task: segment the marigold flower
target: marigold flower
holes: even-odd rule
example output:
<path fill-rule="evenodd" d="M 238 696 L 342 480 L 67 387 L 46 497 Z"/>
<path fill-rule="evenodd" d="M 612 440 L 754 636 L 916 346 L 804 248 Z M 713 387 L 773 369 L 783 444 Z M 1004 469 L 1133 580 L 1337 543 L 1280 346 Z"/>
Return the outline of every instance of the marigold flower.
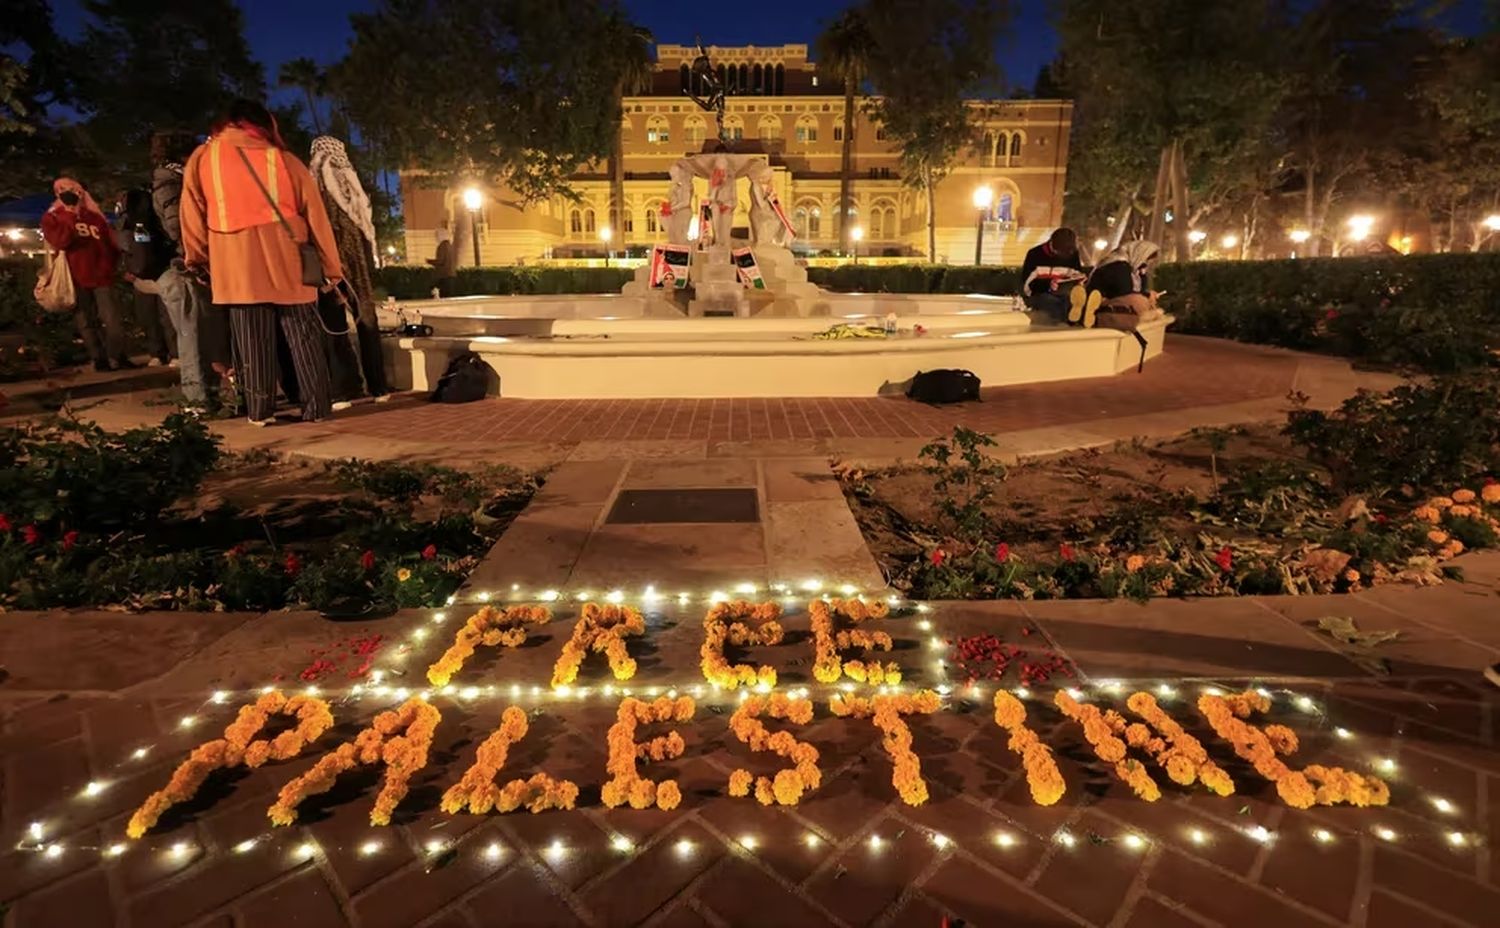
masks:
<path fill-rule="evenodd" d="M 839 650 L 857 647 L 889 651 L 894 645 L 888 633 L 868 632 L 857 628 L 837 631 L 834 617 L 842 616 L 854 625 L 873 619 L 885 618 L 890 612 L 884 602 L 868 603 L 855 599 L 826 601 L 814 599 L 809 605 L 809 616 L 814 642 L 814 678 L 823 683 L 835 683 L 844 673 L 860 674 L 859 681 L 895 683 L 900 681 L 899 666 L 892 662 L 880 667 L 878 663 L 861 661 L 841 662 Z"/>
<path fill-rule="evenodd" d="M 1500 503 L 1500 482 L 1492 482 L 1486 484 L 1480 492 L 1480 496 L 1483 502 L 1488 503 Z"/>
<path fill-rule="evenodd" d="M 530 627 L 545 624 L 551 620 L 551 611 L 542 606 L 515 606 L 503 608 L 487 605 L 469 617 L 456 633 L 454 643 L 427 669 L 427 678 L 433 686 L 445 686 L 481 644 L 487 646 L 519 647 L 528 637 Z"/>
<path fill-rule="evenodd" d="M 1441 511 L 1435 507 L 1428 505 L 1424 505 L 1413 510 L 1413 517 L 1420 521 L 1424 521 L 1433 524 L 1440 522 L 1441 518 Z"/>
<path fill-rule="evenodd" d="M 644 634 L 645 624 L 643 615 L 632 607 L 610 604 L 585 603 L 569 640 L 565 644 L 555 664 L 551 687 L 556 688 L 573 682 L 588 651 L 604 653 L 615 680 L 626 680 L 633 677 L 637 669 L 636 662 L 630 657 L 624 638 Z"/>
<path fill-rule="evenodd" d="M 638 756 L 659 760 L 680 756 L 686 747 L 679 733 L 674 732 L 655 738 L 643 745 L 637 743 L 635 733 L 637 724 L 689 720 L 695 709 L 694 701 L 686 696 L 673 699 L 664 696 L 650 703 L 627 697 L 618 706 L 616 720 L 607 733 L 608 754 L 605 768 L 612 777 L 601 790 L 601 801 L 612 809 L 628 802 L 633 808 L 644 809 L 655 803 L 664 810 L 676 807 L 682 797 L 675 781 L 664 781 L 659 784 L 640 776 L 637 770 Z"/>
<path fill-rule="evenodd" d="M 731 773 L 728 784 L 728 792 L 731 797 L 744 797 L 749 795 L 754 779 L 748 770 L 742 769 L 737 769 Z"/>
<path fill-rule="evenodd" d="M 1447 542 L 1449 538 L 1449 534 L 1441 530 L 1432 530 L 1427 533 L 1426 537 L 1429 542 L 1435 545 L 1441 545 Z"/>
<path fill-rule="evenodd" d="M 1096 706 L 1077 702 L 1066 691 L 1058 690 L 1053 700 L 1063 714 L 1082 725 L 1085 737 L 1100 759 L 1112 764 L 1117 777 L 1131 787 L 1138 796 L 1148 801 L 1160 799 L 1160 790 L 1143 765 L 1126 757 L 1127 745 L 1115 734 L 1115 724 L 1122 730 L 1126 727 L 1117 713 L 1103 714 Z M 1111 725 L 1111 715 L 1116 723 Z"/>
<path fill-rule="evenodd" d="M 412 572 L 409 568 L 402 567 L 397 570 L 396 575 L 398 582 L 405 583 L 412 577 Z"/>
<path fill-rule="evenodd" d="M 912 806 L 923 804 L 928 797 L 925 780 L 921 776 L 919 759 L 911 749 L 912 735 L 903 716 L 913 714 L 931 714 L 940 707 L 940 699 L 934 691 L 924 690 L 914 694 L 879 695 L 869 699 L 841 694 L 830 700 L 830 710 L 839 717 L 871 718 L 883 734 L 882 743 L 893 762 L 892 782 L 903 801 Z"/>
<path fill-rule="evenodd" d="M 279 690 L 260 695 L 254 703 L 241 707 L 221 738 L 201 745 L 175 770 L 166 787 L 150 796 L 134 813 L 127 826 L 127 836 L 133 839 L 142 837 L 168 808 L 192 798 L 210 774 L 216 770 L 242 765 L 255 769 L 270 760 L 283 760 L 298 756 L 308 743 L 316 739 L 333 726 L 333 717 L 327 702 L 303 694 L 287 699 Z M 291 716 L 297 720 L 296 726 L 268 740 L 254 738 L 263 730 L 271 715 Z"/>
<path fill-rule="evenodd" d="M 1023 704 L 1008 692 L 998 689 L 994 697 L 995 723 L 1010 733 L 1008 748 L 1021 756 L 1033 802 L 1045 806 L 1055 804 L 1065 792 L 1065 783 L 1057 767 L 1050 748 L 1041 743 L 1035 733 L 1025 726 L 1026 715 Z"/>
<path fill-rule="evenodd" d="M 769 795 L 774 802 L 787 805 L 797 804 L 805 790 L 815 788 L 820 780 L 816 765 L 819 755 L 815 747 L 799 740 L 786 731 L 771 733 L 759 719 L 762 714 L 804 725 L 812 719 L 812 703 L 806 699 L 791 699 L 781 694 L 772 694 L 769 698 L 753 697 L 742 702 L 730 719 L 730 728 L 737 738 L 755 751 L 768 750 L 794 761 L 797 767 L 780 770 L 773 780 L 767 780 L 767 791 L 756 782 L 756 797 L 768 805 L 763 797 Z M 730 796 L 743 796 L 749 793 L 751 776 L 747 770 L 735 770 L 730 777 Z"/>
<path fill-rule="evenodd" d="M 713 684 L 726 688 L 758 684 L 774 686 L 777 679 L 776 670 L 768 666 L 754 667 L 748 664 L 732 664 L 723 656 L 726 642 L 737 647 L 756 645 L 770 646 L 779 643 L 784 635 L 784 629 L 777 620 L 782 615 L 779 604 L 772 602 L 753 604 L 743 601 L 716 603 L 704 617 L 704 639 L 700 649 L 700 667 L 706 679 Z M 756 629 L 740 620 L 756 621 L 761 623 Z"/>
<path fill-rule="evenodd" d="M 1448 497 L 1439 496 L 1428 499 L 1428 505 L 1440 510 L 1449 508 L 1454 504 L 1455 500 Z"/>
<path fill-rule="evenodd" d="M 1142 569 L 1145 565 L 1145 557 L 1136 553 L 1127 557 L 1124 565 L 1128 573 L 1134 573 Z"/>

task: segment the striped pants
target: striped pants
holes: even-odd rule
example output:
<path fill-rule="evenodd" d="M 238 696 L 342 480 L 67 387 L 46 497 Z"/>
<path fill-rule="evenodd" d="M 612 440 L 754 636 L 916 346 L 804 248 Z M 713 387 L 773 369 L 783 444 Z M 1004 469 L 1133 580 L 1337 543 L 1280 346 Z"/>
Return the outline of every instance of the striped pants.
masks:
<path fill-rule="evenodd" d="M 289 346 L 303 404 L 303 419 L 311 422 L 331 416 L 330 381 L 324 350 L 324 334 L 313 304 L 289 305 L 255 304 L 228 306 L 237 362 L 238 377 L 246 398 L 248 417 L 253 421 L 270 419 L 274 413 L 276 388 L 278 377 L 275 326 L 279 324 Z"/>

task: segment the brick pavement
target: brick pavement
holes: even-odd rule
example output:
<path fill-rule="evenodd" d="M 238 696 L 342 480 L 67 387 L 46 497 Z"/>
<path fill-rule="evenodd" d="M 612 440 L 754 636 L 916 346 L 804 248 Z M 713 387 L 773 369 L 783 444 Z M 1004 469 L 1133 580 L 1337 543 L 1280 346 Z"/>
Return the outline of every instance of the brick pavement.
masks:
<path fill-rule="evenodd" d="M 257 660 L 217 663 L 208 682 L 181 671 L 110 694 L 1 693 L 0 774 L 0 899 L 7 904 L 4 926 L 201 926 L 768 925 L 937 925 L 945 915 L 976 925 L 1486 925 L 1500 908 L 1500 864 L 1491 843 L 1500 832 L 1500 770 L 1494 698 L 1478 689 L 1472 640 L 1447 639 L 1455 659 L 1439 661 L 1429 641 L 1408 674 L 1376 678 L 1309 631 L 1305 618 L 1283 614 L 1268 600 L 1149 604 L 1130 611 L 1089 610 L 1086 603 L 935 604 L 929 612 L 885 621 L 910 682 L 935 686 L 942 677 L 929 637 L 987 631 L 1027 646 L 1078 654 L 1086 697 L 1117 706 L 1134 685 L 1162 692 L 1163 706 L 1204 740 L 1239 786 L 1230 799 L 1163 784 L 1159 803 L 1136 800 L 1089 751 L 1077 726 L 1055 712 L 1043 687 L 1026 698 L 1032 724 L 1055 751 L 1069 790 L 1056 807 L 1036 807 L 981 693 L 953 692 L 939 713 L 910 722 L 931 799 L 917 808 L 901 804 L 892 786 L 890 762 L 871 723 L 832 718 L 824 706 L 797 735 L 820 750 L 824 784 L 795 808 L 769 807 L 725 794 L 729 770 L 774 771 L 774 758 L 751 755 L 727 730 L 734 697 L 704 691 L 694 720 L 676 726 L 688 743 L 681 759 L 643 767 L 651 777 L 677 776 L 686 798 L 675 812 L 606 810 L 597 801 L 614 701 L 602 686 L 634 686 L 637 694 L 703 685 L 696 668 L 700 605 L 667 603 L 632 650 L 641 666 L 629 684 L 609 682 L 602 664 L 586 663 L 579 682 L 588 694 L 539 695 L 575 608 L 561 606 L 535 647 L 477 654 L 434 703 L 444 715 L 431 758 L 388 829 L 368 825 L 374 772 L 349 773 L 290 830 L 269 830 L 264 813 L 279 786 L 311 765 L 312 756 L 213 779 L 138 844 L 120 837 L 130 811 L 197 744 L 223 727 L 238 702 L 277 673 L 294 678 L 307 640 Z M 1190 703 L 1202 686 L 1265 685 L 1276 697 L 1271 719 L 1292 726 L 1303 742 L 1295 763 L 1330 762 L 1388 777 L 1394 794 L 1390 808 L 1293 810 L 1206 730 Z M 531 733 L 512 750 L 505 777 L 545 770 L 583 788 L 578 811 L 449 817 L 436 809 L 438 795 L 458 778 L 507 703 L 529 709 Z M 1180 630 L 1199 612 L 1199 635 L 1157 632 L 1135 646 L 1173 669 L 1124 686 L 1106 679 L 1100 629 L 1137 629 L 1162 606 Z M 408 646 L 389 652 L 380 686 L 415 686 L 468 608 L 453 607 L 439 624 L 425 612 L 400 615 Z M 320 680 L 340 725 L 323 739 L 329 749 L 402 694 Z M 807 672 L 806 615 L 796 608 L 787 616 L 788 644 L 753 654 L 780 667 L 784 686 L 803 685 Z M 1439 588 L 1407 598 L 1361 598 L 1365 628 L 1382 612 L 1404 630 L 1425 622 Z M 1475 558 L 1471 594 L 1493 597 L 1500 586 L 1498 559 Z M 259 640 L 285 617 L 270 616 L 231 630 L 224 640 Z M 1479 627 L 1491 607 L 1480 601 L 1467 611 L 1446 607 L 1446 622 Z M 1204 678 L 1189 661 L 1199 651 L 1216 655 Z M 1232 672 L 1232 644 L 1251 658 Z M 215 686 L 235 693 L 219 704 L 208 698 Z"/>

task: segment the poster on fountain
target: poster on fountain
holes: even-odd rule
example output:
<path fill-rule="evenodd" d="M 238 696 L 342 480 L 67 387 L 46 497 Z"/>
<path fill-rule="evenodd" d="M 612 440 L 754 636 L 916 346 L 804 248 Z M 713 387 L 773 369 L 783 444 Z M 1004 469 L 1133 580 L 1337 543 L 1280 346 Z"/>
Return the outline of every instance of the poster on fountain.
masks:
<path fill-rule="evenodd" d="M 770 183 L 766 183 L 761 187 L 767 202 L 785 229 L 788 241 L 797 237 L 795 227 Z"/>
<path fill-rule="evenodd" d="M 740 281 L 745 287 L 753 289 L 765 289 L 765 283 L 752 250 L 746 246 L 733 250 L 732 255 L 732 261 L 736 268 Z"/>
<path fill-rule="evenodd" d="M 690 250 L 687 246 L 668 244 L 660 244 L 653 246 L 650 268 L 649 286 L 654 289 L 684 289 L 688 285 Z"/>
<path fill-rule="evenodd" d="M 700 249 L 705 249 L 715 244 L 713 230 L 713 204 L 706 200 L 699 205 L 699 233 L 698 242 Z"/>

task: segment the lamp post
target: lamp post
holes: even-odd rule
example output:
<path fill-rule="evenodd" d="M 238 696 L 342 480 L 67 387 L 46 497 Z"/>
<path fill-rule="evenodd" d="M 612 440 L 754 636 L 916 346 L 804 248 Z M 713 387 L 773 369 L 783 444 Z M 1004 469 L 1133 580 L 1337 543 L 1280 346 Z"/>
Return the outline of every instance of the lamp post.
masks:
<path fill-rule="evenodd" d="M 481 261 L 480 252 L 478 215 L 483 202 L 481 192 L 475 187 L 468 187 L 462 194 L 463 204 L 469 213 L 471 221 L 471 233 L 473 248 L 474 267 L 479 267 Z"/>
<path fill-rule="evenodd" d="M 993 189 L 987 186 L 980 186 L 973 191 L 972 201 L 977 213 L 975 261 L 975 266 L 979 266 L 982 262 L 982 246 L 984 221 L 994 198 Z"/>
<path fill-rule="evenodd" d="M 863 228 L 859 226 L 855 226 L 850 231 L 850 235 L 853 253 L 853 263 L 857 265 L 859 242 L 864 238 L 864 232 Z"/>
<path fill-rule="evenodd" d="M 1295 229 L 1289 233 L 1288 237 L 1294 244 L 1299 246 L 1307 242 L 1311 238 L 1311 233 L 1305 229 Z M 1295 247 L 1291 254 L 1294 259 L 1297 256 Z"/>
<path fill-rule="evenodd" d="M 605 267 L 609 268 L 611 259 L 610 248 L 610 243 L 612 239 L 612 227 L 605 225 L 599 229 L 599 238 L 604 245 L 605 253 Z"/>

